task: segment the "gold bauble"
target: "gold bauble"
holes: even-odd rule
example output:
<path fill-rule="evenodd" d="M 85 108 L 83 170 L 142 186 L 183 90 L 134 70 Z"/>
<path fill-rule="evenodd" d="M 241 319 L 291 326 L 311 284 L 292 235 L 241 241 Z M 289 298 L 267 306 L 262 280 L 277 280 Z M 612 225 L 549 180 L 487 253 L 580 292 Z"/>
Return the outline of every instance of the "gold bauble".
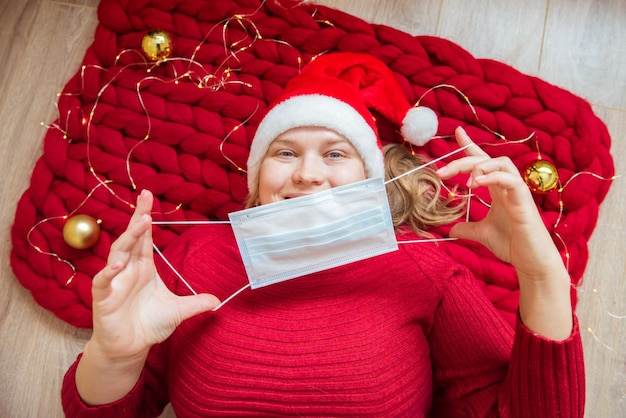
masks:
<path fill-rule="evenodd" d="M 555 166 L 549 162 L 542 160 L 538 160 L 527 168 L 524 173 L 524 179 L 532 192 L 537 193 L 546 193 L 551 191 L 557 187 L 559 182 L 558 172 Z"/>
<path fill-rule="evenodd" d="M 63 238 L 66 243 L 73 248 L 78 249 L 86 249 L 91 247 L 98 241 L 100 234 L 100 225 L 101 221 L 95 219 L 88 215 L 80 214 L 71 217 L 68 219 L 63 227 Z"/>
<path fill-rule="evenodd" d="M 144 53 L 149 60 L 154 61 L 158 61 L 163 60 L 169 57 L 172 51 L 172 43 L 170 35 L 166 32 L 161 30 L 152 30 L 145 34 L 142 40 L 141 46 Z"/>

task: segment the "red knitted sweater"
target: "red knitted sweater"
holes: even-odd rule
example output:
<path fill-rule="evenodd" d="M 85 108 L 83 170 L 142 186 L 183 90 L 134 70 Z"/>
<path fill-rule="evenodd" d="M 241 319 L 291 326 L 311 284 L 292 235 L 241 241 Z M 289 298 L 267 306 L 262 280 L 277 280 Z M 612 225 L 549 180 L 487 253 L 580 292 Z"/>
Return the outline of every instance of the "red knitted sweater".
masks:
<path fill-rule="evenodd" d="M 155 416 L 170 401 L 178 417 L 225 415 L 381 416 L 442 417 L 469 416 L 582 417 L 584 405 L 584 371 L 581 341 L 577 325 L 570 340 L 555 343 L 534 335 L 519 322 L 513 331 L 488 301 L 466 269 L 454 263 L 432 243 L 403 244 L 398 251 L 260 289 L 244 291 L 217 312 L 203 314 L 183 322 L 168 341 L 153 348 L 140 381 L 126 397 L 110 405 L 88 409 L 80 400 L 74 382 L 76 363 L 67 371 L 61 396 L 67 416 Z M 223 299 L 248 283 L 230 226 L 196 227 L 168 247 L 168 257 L 197 292 L 211 292 Z M 167 268 L 158 266 L 166 283 L 181 294 L 189 293 Z"/>

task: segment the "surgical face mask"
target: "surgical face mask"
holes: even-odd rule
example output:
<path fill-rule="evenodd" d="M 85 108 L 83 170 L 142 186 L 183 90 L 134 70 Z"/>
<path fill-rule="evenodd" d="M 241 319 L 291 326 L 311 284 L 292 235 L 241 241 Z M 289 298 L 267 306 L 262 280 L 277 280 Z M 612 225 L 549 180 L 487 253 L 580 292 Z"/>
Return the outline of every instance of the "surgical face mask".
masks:
<path fill-rule="evenodd" d="M 252 289 L 261 287 L 393 251 L 398 249 L 383 179 L 374 178 L 330 189 L 310 195 L 268 204 L 228 214 Z"/>

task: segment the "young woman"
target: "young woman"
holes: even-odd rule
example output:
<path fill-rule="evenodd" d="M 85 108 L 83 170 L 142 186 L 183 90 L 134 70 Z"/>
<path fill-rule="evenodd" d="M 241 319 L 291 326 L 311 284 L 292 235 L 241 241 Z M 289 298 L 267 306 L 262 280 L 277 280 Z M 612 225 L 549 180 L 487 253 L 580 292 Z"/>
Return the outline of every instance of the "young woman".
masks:
<path fill-rule="evenodd" d="M 519 318 L 515 330 L 503 321 L 465 268 L 454 263 L 433 243 L 404 244 L 392 251 L 239 294 L 216 312 L 211 310 L 249 281 L 230 225 L 215 225 L 194 228 L 168 247 L 167 258 L 199 294 L 191 296 L 176 274 L 153 257 L 150 214 L 153 196 L 143 190 L 126 232 L 112 245 L 107 266 L 93 280 L 94 331 L 82 354 L 66 375 L 62 397 L 67 416 L 156 416 L 169 401 L 178 417 L 195 416 L 295 415 L 314 416 L 428 416 L 447 417 L 526 416 L 531 417 L 582 416 L 584 407 L 584 377 L 581 340 L 570 302 L 570 280 L 560 256 L 542 222 L 528 189 L 510 159 L 488 157 L 459 127 L 454 134 L 467 155 L 436 171 L 423 170 L 386 186 L 400 241 L 418 239 L 428 228 L 458 218 L 459 209 L 440 197 L 438 181 L 469 172 L 468 188 L 488 187 L 492 200 L 488 215 L 481 222 L 456 224 L 450 236 L 478 241 L 516 268 L 520 283 Z M 389 96 L 397 96 L 397 87 L 389 87 L 389 71 L 370 55 L 338 54 L 319 58 L 307 66 L 287 87 L 260 124 L 252 144 L 248 168 L 251 206 L 283 202 L 386 174 L 389 179 L 420 162 L 401 145 L 391 145 L 382 153 L 373 118 L 364 109 L 370 106 L 399 123 L 409 104 L 380 104 Z M 406 138 L 415 130 L 402 128 Z"/>

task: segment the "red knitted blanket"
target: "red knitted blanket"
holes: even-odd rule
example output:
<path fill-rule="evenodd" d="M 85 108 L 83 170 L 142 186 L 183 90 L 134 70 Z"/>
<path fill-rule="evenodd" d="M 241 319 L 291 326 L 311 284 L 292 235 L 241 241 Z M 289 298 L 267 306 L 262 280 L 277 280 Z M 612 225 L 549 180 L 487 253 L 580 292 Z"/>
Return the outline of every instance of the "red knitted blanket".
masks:
<path fill-rule="evenodd" d="M 435 158 L 457 147 L 449 136 L 459 124 L 492 155 L 509 155 L 521 171 L 539 159 L 552 162 L 559 172 L 559 188 L 536 195 L 536 203 L 566 261 L 573 283 L 579 283 L 588 259 L 587 242 L 596 223 L 599 205 L 608 191 L 614 171 L 607 129 L 583 99 L 534 77 L 527 76 L 500 62 L 475 58 L 454 43 L 437 37 L 409 35 L 389 27 L 370 24 L 337 10 L 286 0 L 101 0 L 94 42 L 87 51 L 81 69 L 69 80 L 58 100 L 59 116 L 44 136 L 44 151 L 33 172 L 30 186 L 19 201 L 12 231 L 11 265 L 16 275 L 38 303 L 72 325 L 91 328 L 91 277 L 104 266 L 111 242 L 126 228 L 138 192 L 145 187 L 155 194 L 154 220 L 191 220 L 226 219 L 227 213 L 240 209 L 246 194 L 245 164 L 251 139 L 266 106 L 277 96 L 287 81 L 315 56 L 334 51 L 369 52 L 388 64 L 399 80 L 410 102 L 419 101 L 440 115 L 439 139 L 432 140 L 423 151 Z M 513 269 L 476 244 L 458 241 L 441 244 L 451 256 L 469 267 L 483 284 L 488 298 L 513 322 L 518 301 L 516 276 Z M 87 214 L 102 221 L 100 239 L 89 249 L 74 249 L 64 242 L 62 230 L 67 219 L 77 214 Z M 168 32 L 174 46 L 167 60 L 158 64 L 145 59 L 141 44 L 145 33 L 157 29 Z M 155 244 L 162 250 L 189 225 L 154 225 Z M 470 218 L 479 220 L 486 212 L 487 195 L 471 201 Z M 397 135 L 396 128 L 379 119 L 382 139 Z M 531 140 L 517 142 L 533 133 Z"/>

